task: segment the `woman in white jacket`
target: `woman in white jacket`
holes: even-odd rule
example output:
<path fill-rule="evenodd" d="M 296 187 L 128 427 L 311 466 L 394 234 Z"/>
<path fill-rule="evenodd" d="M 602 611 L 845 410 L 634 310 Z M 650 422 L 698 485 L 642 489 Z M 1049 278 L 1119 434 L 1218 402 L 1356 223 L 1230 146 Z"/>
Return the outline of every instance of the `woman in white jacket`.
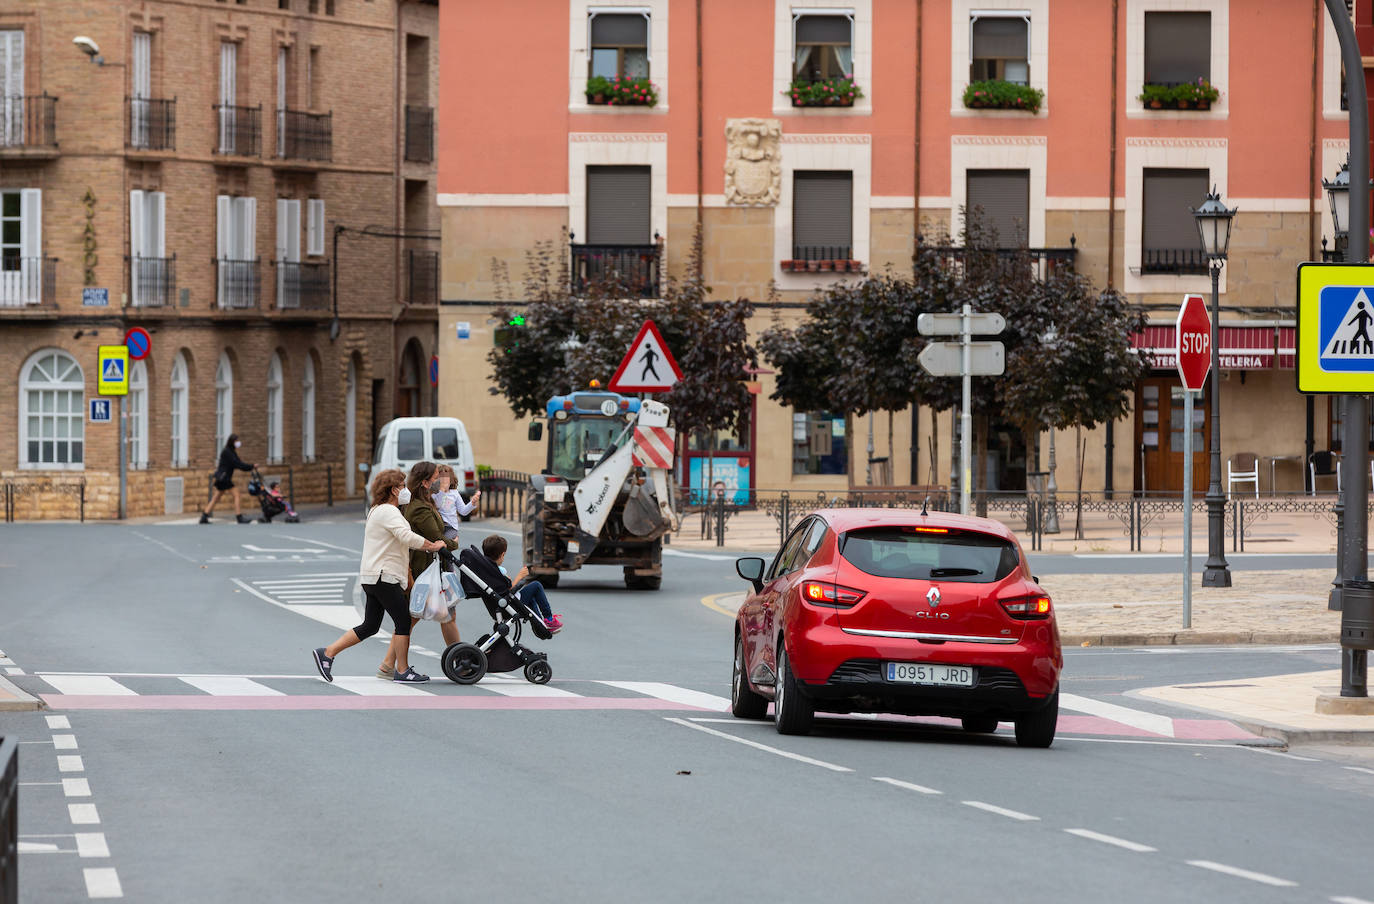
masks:
<path fill-rule="evenodd" d="M 410 549 L 440 550 L 447 545 L 442 541 L 430 541 L 411 530 L 399 507 L 409 503 L 409 492 L 405 487 L 405 476 L 400 470 L 389 469 L 375 474 L 372 483 L 372 507 L 366 522 L 360 577 L 366 600 L 365 616 L 362 624 L 344 633 L 332 645 L 313 650 L 314 660 L 323 678 L 331 683 L 333 659 L 338 653 L 378 633 L 384 613 L 390 616 L 393 624 L 393 634 L 390 645 L 396 664 L 394 682 L 417 683 L 429 680 L 428 676 L 416 672 L 407 664 L 411 625 L 406 587 L 408 581 L 408 555 Z"/>

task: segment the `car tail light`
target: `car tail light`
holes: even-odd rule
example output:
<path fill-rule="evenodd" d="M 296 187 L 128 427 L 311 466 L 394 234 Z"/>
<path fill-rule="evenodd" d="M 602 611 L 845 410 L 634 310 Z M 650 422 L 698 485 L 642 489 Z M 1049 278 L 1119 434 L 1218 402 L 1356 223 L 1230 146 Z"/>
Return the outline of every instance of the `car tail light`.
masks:
<path fill-rule="evenodd" d="M 1052 605 L 1050 597 L 1042 595 L 1032 595 L 1000 600 L 1001 605 L 1012 618 L 1020 620 L 1035 620 L 1048 618 L 1052 609 Z"/>
<path fill-rule="evenodd" d="M 802 584 L 802 595 L 804 600 L 811 604 L 836 608 L 850 608 L 865 597 L 867 592 L 827 582 L 807 581 Z"/>

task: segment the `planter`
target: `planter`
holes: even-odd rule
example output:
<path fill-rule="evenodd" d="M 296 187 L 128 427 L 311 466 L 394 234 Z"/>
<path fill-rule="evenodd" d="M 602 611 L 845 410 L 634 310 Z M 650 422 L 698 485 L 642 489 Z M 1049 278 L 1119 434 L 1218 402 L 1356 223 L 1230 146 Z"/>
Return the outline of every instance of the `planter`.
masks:
<path fill-rule="evenodd" d="M 848 272 L 848 262 L 847 258 L 842 260 L 836 260 L 832 261 L 835 272 Z"/>
<path fill-rule="evenodd" d="M 857 260 L 849 260 L 848 263 L 850 272 L 861 273 L 865 270 L 863 263 Z"/>
<path fill-rule="evenodd" d="M 1162 109 L 1163 105 L 1162 101 L 1156 100 L 1148 102 L 1147 106 L 1151 109 Z"/>
<path fill-rule="evenodd" d="M 818 262 L 820 272 L 831 272 L 834 268 L 834 262 L 830 260 L 822 260 Z"/>
<path fill-rule="evenodd" d="M 606 100 L 604 94 L 586 95 L 587 103 L 591 104 L 602 105 L 606 104 Z"/>
<path fill-rule="evenodd" d="M 797 107 L 833 106 L 838 107 L 852 107 L 854 104 L 854 98 L 843 99 L 843 98 L 832 97 L 814 101 L 793 99 L 792 106 Z"/>
<path fill-rule="evenodd" d="M 1209 110 L 1211 105 L 1211 101 L 1203 99 L 1196 102 L 1196 109 L 1201 110 Z"/>
<path fill-rule="evenodd" d="M 818 272 L 820 262 L 816 260 L 808 260 L 806 262 L 807 272 Z"/>

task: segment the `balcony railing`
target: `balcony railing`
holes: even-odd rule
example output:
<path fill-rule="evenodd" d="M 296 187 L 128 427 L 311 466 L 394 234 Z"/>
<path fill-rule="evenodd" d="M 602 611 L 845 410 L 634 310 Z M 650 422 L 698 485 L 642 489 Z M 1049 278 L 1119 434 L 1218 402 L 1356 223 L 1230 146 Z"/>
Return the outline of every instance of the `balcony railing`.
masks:
<path fill-rule="evenodd" d="M 995 264 L 998 268 L 1014 269 L 1023 256 L 1035 279 L 1043 281 L 1061 270 L 1073 270 L 1076 257 L 1076 239 L 1071 237 L 1069 248 L 1004 248 L 988 249 L 946 246 L 924 246 L 926 250 L 937 255 L 943 265 L 961 274 L 968 266 L 976 264 Z"/>
<path fill-rule="evenodd" d="M 20 307 L 43 304 L 55 304 L 56 258 L 6 256 L 0 259 L 0 307 Z"/>
<path fill-rule="evenodd" d="M 215 151 L 218 155 L 255 157 L 261 155 L 261 105 L 254 107 L 215 105 L 216 117 L 218 128 L 218 141 Z"/>
<path fill-rule="evenodd" d="M 26 96 L 20 95 L 0 95 L 0 148 L 41 148 L 56 149 L 55 113 L 57 98 L 45 93 L 41 95 Z"/>
<path fill-rule="evenodd" d="M 1192 248 L 1172 249 L 1144 248 L 1142 252 L 1140 273 L 1145 274 L 1188 275 L 1209 275 L 1207 254 L 1200 248 Z"/>
<path fill-rule="evenodd" d="M 289 110 L 277 110 L 277 157 L 284 159 L 299 159 L 321 161 L 330 161 L 332 157 L 332 113 L 318 114 Z"/>
<path fill-rule="evenodd" d="M 328 262 L 296 262 L 274 261 L 277 275 L 277 307 L 282 310 L 323 310 L 329 308 L 330 296 L 330 270 Z"/>
<path fill-rule="evenodd" d="M 215 259 L 217 283 L 217 306 L 222 309 L 251 309 L 257 307 L 260 291 L 260 263 L 258 259 L 246 260 Z"/>
<path fill-rule="evenodd" d="M 431 163 L 434 158 L 433 150 L 434 140 L 434 109 L 426 106 L 414 106 L 406 105 L 405 110 L 405 161 Z"/>
<path fill-rule="evenodd" d="M 590 284 L 598 283 L 615 284 L 615 289 L 628 297 L 658 298 L 660 289 L 661 246 L 657 244 L 635 245 L 620 244 L 584 245 L 572 244 L 571 249 L 571 284 L 573 293 L 579 295 L 585 294 Z"/>
<path fill-rule="evenodd" d="M 127 147 L 143 150 L 175 150 L 176 112 L 176 99 L 131 98 L 126 98 L 128 131 Z"/>
<path fill-rule="evenodd" d="M 163 307 L 175 305 L 176 283 L 175 255 L 168 258 L 130 257 L 130 303 L 136 307 Z"/>
<path fill-rule="evenodd" d="M 439 253 L 434 251 L 407 250 L 408 291 L 407 295 L 409 303 L 413 305 L 437 305 L 439 298 Z"/>

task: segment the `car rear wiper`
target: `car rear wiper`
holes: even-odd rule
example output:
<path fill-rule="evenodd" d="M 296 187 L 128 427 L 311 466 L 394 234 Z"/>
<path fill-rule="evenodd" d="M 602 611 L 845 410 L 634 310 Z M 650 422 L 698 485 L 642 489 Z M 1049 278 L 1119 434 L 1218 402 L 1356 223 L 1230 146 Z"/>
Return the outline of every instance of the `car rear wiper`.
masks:
<path fill-rule="evenodd" d="M 983 573 L 981 570 L 963 567 L 945 567 L 943 568 L 932 568 L 930 571 L 930 578 L 936 578 L 977 576 Z"/>

